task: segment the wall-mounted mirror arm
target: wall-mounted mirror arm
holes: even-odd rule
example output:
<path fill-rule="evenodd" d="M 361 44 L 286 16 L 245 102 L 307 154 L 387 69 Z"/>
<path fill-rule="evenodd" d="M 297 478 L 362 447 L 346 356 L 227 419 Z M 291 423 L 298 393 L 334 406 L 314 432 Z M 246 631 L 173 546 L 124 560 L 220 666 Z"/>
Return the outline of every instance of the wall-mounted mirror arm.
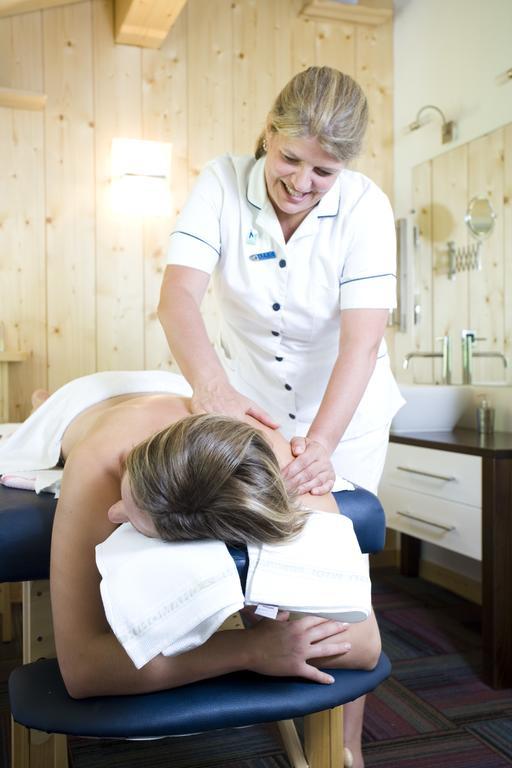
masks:
<path fill-rule="evenodd" d="M 475 270 L 480 271 L 482 267 L 481 258 L 482 243 L 493 231 L 496 218 L 496 214 L 489 199 L 483 196 L 476 196 L 471 199 L 464 217 L 464 221 L 470 232 L 477 242 L 471 245 L 457 248 L 453 241 L 447 242 L 448 252 L 448 279 L 454 280 L 457 272 L 467 270 Z"/>

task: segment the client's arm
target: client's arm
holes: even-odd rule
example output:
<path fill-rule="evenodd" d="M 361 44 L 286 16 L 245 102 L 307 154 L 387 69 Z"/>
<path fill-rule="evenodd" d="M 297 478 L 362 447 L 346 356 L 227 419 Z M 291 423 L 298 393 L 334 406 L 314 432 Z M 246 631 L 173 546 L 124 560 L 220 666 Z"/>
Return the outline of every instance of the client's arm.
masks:
<path fill-rule="evenodd" d="M 346 652 L 347 633 L 343 632 L 339 623 L 308 617 L 296 622 L 263 621 L 252 630 L 233 630 L 217 633 L 201 647 L 176 657 L 159 656 L 138 671 L 109 628 L 103 611 L 99 587 L 100 579 L 95 562 L 95 546 L 106 538 L 116 528 L 107 519 L 107 511 L 120 497 L 120 479 L 119 458 L 105 447 L 108 443 L 105 433 L 100 431 L 91 439 L 74 448 L 67 460 L 53 531 L 51 561 L 51 595 L 57 653 L 62 674 L 69 693 L 75 697 L 143 692 L 163 689 L 241 669 L 250 669 L 264 674 L 301 676 L 321 683 L 330 682 L 330 677 L 313 666 L 315 659 L 328 656 L 343 659 Z"/>

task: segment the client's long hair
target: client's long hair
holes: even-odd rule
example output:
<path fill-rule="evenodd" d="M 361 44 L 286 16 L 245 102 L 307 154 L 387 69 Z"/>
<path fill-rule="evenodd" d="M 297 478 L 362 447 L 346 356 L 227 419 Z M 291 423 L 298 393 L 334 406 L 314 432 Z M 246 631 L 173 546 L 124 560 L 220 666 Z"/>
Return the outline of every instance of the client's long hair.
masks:
<path fill-rule="evenodd" d="M 186 417 L 142 442 L 129 453 L 126 464 L 135 505 L 150 514 L 160 538 L 168 541 L 218 539 L 230 544 L 271 543 L 283 541 L 297 534 L 304 525 L 306 513 L 287 493 L 276 457 L 270 445 L 258 430 L 239 420 L 219 415 L 205 414 Z"/>

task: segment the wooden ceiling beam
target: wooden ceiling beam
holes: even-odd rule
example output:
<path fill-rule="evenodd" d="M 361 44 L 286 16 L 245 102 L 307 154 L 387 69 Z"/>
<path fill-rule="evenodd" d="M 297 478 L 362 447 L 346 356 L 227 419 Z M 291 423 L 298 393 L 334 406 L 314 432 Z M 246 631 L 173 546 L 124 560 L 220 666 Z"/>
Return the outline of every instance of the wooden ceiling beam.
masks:
<path fill-rule="evenodd" d="M 165 39 L 187 0 L 115 0 L 115 43 L 126 44 L 155 49 L 160 47 Z"/>
<path fill-rule="evenodd" d="M 304 5 L 299 16 L 318 21 L 338 21 L 375 26 L 380 25 L 388 21 L 392 18 L 393 13 L 391 8 L 383 7 L 373 7 L 361 5 L 349 5 L 329 0 L 309 0 Z"/>

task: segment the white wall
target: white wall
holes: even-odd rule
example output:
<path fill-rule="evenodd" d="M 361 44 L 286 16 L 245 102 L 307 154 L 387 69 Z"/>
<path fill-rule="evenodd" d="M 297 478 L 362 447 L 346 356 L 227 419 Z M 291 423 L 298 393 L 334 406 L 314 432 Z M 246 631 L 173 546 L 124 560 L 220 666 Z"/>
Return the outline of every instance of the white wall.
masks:
<path fill-rule="evenodd" d="M 415 165 L 512 121 L 512 81 L 505 78 L 504 73 L 512 67 L 512 0 L 399 0 L 395 0 L 394 45 L 394 91 L 395 153 L 395 209 L 397 217 L 406 216 L 410 210 L 411 170 Z M 458 138 L 453 142 L 443 145 L 441 141 L 441 118 L 434 112 L 428 113 L 431 123 L 412 133 L 406 133 L 406 126 L 415 119 L 418 110 L 426 104 L 436 104 L 444 113 L 447 120 L 455 120 L 458 125 Z"/>

